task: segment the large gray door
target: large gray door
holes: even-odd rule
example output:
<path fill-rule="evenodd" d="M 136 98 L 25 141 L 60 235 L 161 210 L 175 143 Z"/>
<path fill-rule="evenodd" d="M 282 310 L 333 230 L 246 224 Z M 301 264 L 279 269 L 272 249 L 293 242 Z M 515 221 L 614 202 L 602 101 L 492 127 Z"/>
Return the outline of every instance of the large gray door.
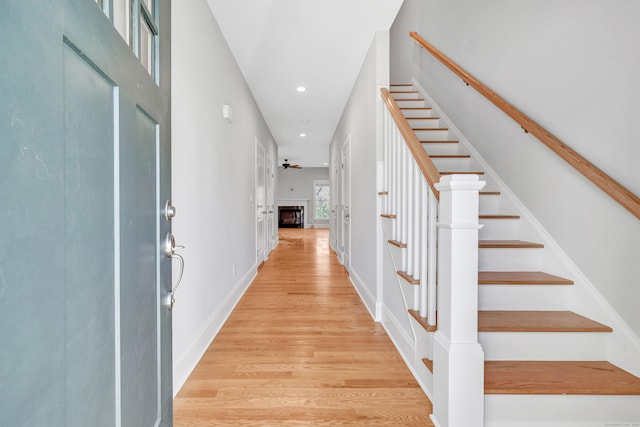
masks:
<path fill-rule="evenodd" d="M 0 221 L 2 225 L 0 256 L 0 424 L 8 426 L 170 426 L 172 422 L 171 345 L 171 316 L 165 303 L 170 289 L 171 260 L 163 254 L 161 243 L 171 227 L 163 208 L 170 194 L 170 13 L 168 0 L 4 0 L 0 12 Z"/>

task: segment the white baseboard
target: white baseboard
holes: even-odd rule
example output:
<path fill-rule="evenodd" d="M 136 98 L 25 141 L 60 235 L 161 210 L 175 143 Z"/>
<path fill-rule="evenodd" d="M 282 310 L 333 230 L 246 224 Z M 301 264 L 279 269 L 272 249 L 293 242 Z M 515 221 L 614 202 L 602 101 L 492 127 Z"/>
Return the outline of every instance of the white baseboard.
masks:
<path fill-rule="evenodd" d="M 176 396 L 226 321 L 245 292 L 256 276 L 257 272 L 257 266 L 253 266 L 237 283 L 225 299 L 211 315 L 199 330 L 193 342 L 181 358 L 173 361 L 173 395 Z"/>
<path fill-rule="evenodd" d="M 377 321 L 375 313 L 376 313 L 376 298 L 367 288 L 364 283 L 355 270 L 354 271 L 352 267 L 350 274 L 350 279 L 356 291 L 359 295 L 361 299 L 364 303 L 372 318 Z"/>

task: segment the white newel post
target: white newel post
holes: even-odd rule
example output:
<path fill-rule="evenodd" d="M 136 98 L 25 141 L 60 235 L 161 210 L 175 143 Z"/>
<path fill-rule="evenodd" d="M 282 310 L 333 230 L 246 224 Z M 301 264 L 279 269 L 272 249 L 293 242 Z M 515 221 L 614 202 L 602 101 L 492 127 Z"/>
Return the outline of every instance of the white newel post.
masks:
<path fill-rule="evenodd" d="M 434 383 L 433 421 L 437 427 L 482 427 L 484 416 L 484 352 L 478 341 L 477 325 L 478 311 L 478 233 L 479 191 L 486 184 L 475 175 L 451 175 L 443 177 L 436 187 L 440 191 L 438 225 L 438 260 L 437 331 L 434 335 L 433 349 Z"/>

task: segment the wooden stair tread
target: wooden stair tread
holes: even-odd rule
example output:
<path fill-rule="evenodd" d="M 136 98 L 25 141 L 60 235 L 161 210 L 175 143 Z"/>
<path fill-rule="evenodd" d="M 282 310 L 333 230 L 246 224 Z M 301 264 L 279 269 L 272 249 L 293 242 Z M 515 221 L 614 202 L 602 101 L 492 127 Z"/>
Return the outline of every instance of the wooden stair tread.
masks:
<path fill-rule="evenodd" d="M 433 361 L 427 358 L 423 358 L 422 361 L 427 368 L 430 372 L 433 372 Z"/>
<path fill-rule="evenodd" d="M 471 174 L 482 175 L 485 173 L 482 171 L 439 171 L 440 175 L 450 175 L 457 174 L 464 175 Z"/>
<path fill-rule="evenodd" d="M 443 155 L 441 154 L 439 155 L 429 155 L 430 158 L 438 159 L 449 158 L 457 158 L 455 159 L 464 158 L 469 158 L 472 156 L 468 154 L 447 154 Z"/>
<path fill-rule="evenodd" d="M 394 214 L 381 214 L 380 216 L 384 218 L 392 219 L 396 219 L 398 217 Z"/>
<path fill-rule="evenodd" d="M 501 214 L 483 214 L 479 215 L 480 220 L 481 219 L 519 219 L 520 217 L 519 215 Z"/>
<path fill-rule="evenodd" d="M 543 248 L 544 245 L 537 243 L 518 240 L 479 240 L 479 247 L 482 248 Z"/>
<path fill-rule="evenodd" d="M 501 193 L 502 192 L 496 191 L 480 191 L 479 195 L 500 195 Z"/>
<path fill-rule="evenodd" d="M 419 311 L 413 310 L 408 310 L 409 314 L 428 332 L 435 332 L 437 329 L 437 327 L 433 325 L 429 325 L 426 318 L 420 316 L 420 315 Z"/>
<path fill-rule="evenodd" d="M 640 379 L 608 362 L 603 361 L 485 361 L 485 394 L 556 394 L 579 395 L 640 395 Z"/>
<path fill-rule="evenodd" d="M 388 195 L 388 191 L 381 191 L 377 193 L 379 194 L 377 195 Z"/>
<path fill-rule="evenodd" d="M 400 248 L 406 248 L 407 246 L 407 244 L 406 243 L 402 243 L 395 240 L 391 240 L 392 239 L 388 240 L 388 244 L 389 243 Z"/>
<path fill-rule="evenodd" d="M 456 144 L 460 142 L 457 140 L 421 140 L 420 143 L 423 144 Z"/>
<path fill-rule="evenodd" d="M 611 328 L 600 323 L 575 313 L 568 311 L 507 311 L 498 310 L 494 311 L 478 311 L 478 332 L 612 332 Z"/>
<path fill-rule="evenodd" d="M 414 93 L 418 94 L 418 91 L 412 90 L 405 91 L 399 90 L 393 90 L 388 92 L 391 94 L 397 94 Z"/>
<path fill-rule="evenodd" d="M 414 278 L 405 272 L 403 271 L 397 271 L 397 274 L 410 284 L 414 285 L 418 285 L 420 284 L 420 280 Z"/>
<path fill-rule="evenodd" d="M 512 284 L 516 285 L 521 284 L 525 285 L 530 284 L 567 285 L 572 285 L 574 282 L 568 279 L 538 271 L 482 271 L 478 273 L 478 280 L 479 284 Z"/>

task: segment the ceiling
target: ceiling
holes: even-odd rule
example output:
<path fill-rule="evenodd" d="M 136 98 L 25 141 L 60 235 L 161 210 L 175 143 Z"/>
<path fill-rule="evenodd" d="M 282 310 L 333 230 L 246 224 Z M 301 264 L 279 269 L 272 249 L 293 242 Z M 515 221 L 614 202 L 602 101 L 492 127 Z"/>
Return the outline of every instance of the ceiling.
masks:
<path fill-rule="evenodd" d="M 403 0 L 207 0 L 278 146 L 280 164 L 286 157 L 290 163 L 310 167 L 325 167 L 329 161 L 329 145 L 376 31 L 390 28 Z M 306 87 L 306 92 L 300 93 L 295 90 L 300 86 Z"/>

